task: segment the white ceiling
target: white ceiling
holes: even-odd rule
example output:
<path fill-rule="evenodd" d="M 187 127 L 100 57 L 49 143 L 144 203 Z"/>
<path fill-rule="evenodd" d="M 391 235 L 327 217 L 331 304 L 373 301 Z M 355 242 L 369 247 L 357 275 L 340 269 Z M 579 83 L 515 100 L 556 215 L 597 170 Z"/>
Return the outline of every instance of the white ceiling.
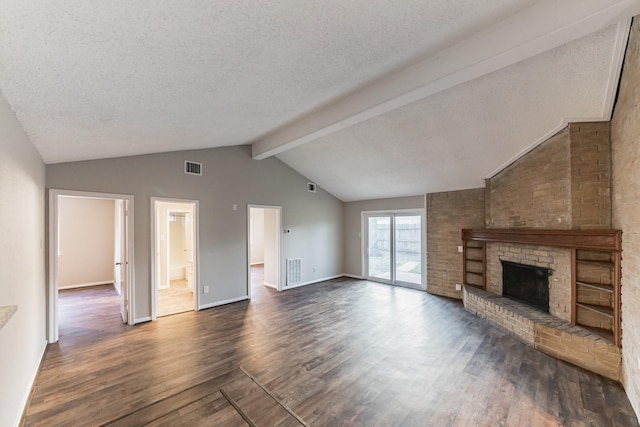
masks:
<path fill-rule="evenodd" d="M 496 0 L 472 1 L 302 0 L 240 1 L 131 0 L 126 2 L 65 0 L 51 1 L 0 0 L 0 88 L 46 163 L 50 163 L 252 143 L 256 159 L 275 155 L 344 201 L 407 195 L 482 186 L 482 180 L 571 120 L 605 120 L 609 118 L 630 16 L 640 12 L 639 0 Z"/>

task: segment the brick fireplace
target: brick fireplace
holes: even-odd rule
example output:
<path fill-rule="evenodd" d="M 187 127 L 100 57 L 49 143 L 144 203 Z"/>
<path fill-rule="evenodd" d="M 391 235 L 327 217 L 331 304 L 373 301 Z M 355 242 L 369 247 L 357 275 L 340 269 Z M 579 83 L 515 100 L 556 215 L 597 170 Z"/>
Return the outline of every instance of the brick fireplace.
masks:
<path fill-rule="evenodd" d="M 492 172 L 482 188 L 426 194 L 427 246 L 427 293 L 470 301 L 477 300 L 478 305 L 498 305 L 497 300 L 501 300 L 500 258 L 515 260 L 515 256 L 524 255 L 524 264 L 555 265 L 550 284 L 551 312 L 554 318 L 568 323 L 571 316 L 566 295 L 571 289 L 570 277 L 571 251 L 566 249 L 524 245 L 487 243 L 487 277 L 465 277 L 463 258 L 459 250 L 461 229 L 543 229 L 566 230 L 621 229 L 623 253 L 621 287 L 621 350 L 623 357 L 621 380 L 637 413 L 640 413 L 640 368 L 637 362 L 640 357 L 640 278 L 640 234 L 637 227 L 640 209 L 640 200 L 637 196 L 640 186 L 638 139 L 640 116 L 638 108 L 640 77 L 640 24 L 636 16 L 632 29 L 612 122 L 572 123 L 499 171 Z M 510 323 L 505 322 L 503 327 L 521 334 L 522 339 L 542 349 L 545 340 L 566 335 L 561 331 L 538 327 L 539 344 L 526 339 L 527 326 L 515 327 L 517 315 L 512 315 Z M 596 288 L 590 291 L 589 300 L 595 302 L 611 299 Z M 591 277 L 606 276 L 596 264 L 585 264 Z M 486 292 L 470 287 L 467 293 L 461 284 L 482 284 L 482 279 L 486 280 Z M 490 295 L 487 299 L 477 299 L 475 293 Z M 532 338 L 534 334 L 533 322 L 528 322 Z M 494 312 L 505 311 L 500 306 Z M 579 308 L 580 316 L 587 312 Z"/>
<path fill-rule="evenodd" d="M 516 334 L 526 342 L 547 353 L 615 379 L 619 379 L 620 361 L 619 295 L 614 298 L 610 278 L 615 274 L 597 272 L 598 266 L 583 265 L 577 272 L 577 261 L 607 263 L 619 273 L 620 260 L 606 253 L 603 259 L 589 253 L 582 259 L 581 251 L 573 247 L 535 241 L 515 241 L 507 239 L 494 239 L 467 245 L 464 239 L 462 258 L 458 250 L 461 229 L 467 228 L 500 231 L 537 231 L 562 234 L 566 233 L 611 230 L 612 219 L 611 200 L 611 147 L 609 122 L 572 123 L 485 181 L 485 188 L 427 194 L 427 292 L 462 299 L 468 310 L 493 321 Z M 551 269 L 553 273 L 549 278 L 549 314 L 502 297 L 502 260 Z M 591 276 L 582 280 L 581 275 Z"/>
<path fill-rule="evenodd" d="M 585 280 L 577 266 L 580 261 L 579 253 L 590 253 L 600 257 L 604 254 L 620 262 L 621 234 L 614 230 L 573 230 L 467 229 L 462 231 L 462 238 L 465 243 L 465 275 L 483 279 L 464 285 L 463 302 L 467 310 L 508 330 L 528 344 L 546 353 L 613 379 L 619 380 L 621 357 L 619 342 L 619 316 L 615 315 L 611 335 L 607 334 L 599 323 L 592 324 L 590 318 L 577 317 L 577 310 L 582 307 L 590 309 L 600 308 L 589 304 L 595 302 L 592 294 L 577 290 L 584 284 L 579 280 Z M 549 313 L 544 305 L 537 308 L 513 298 L 503 297 L 503 263 L 508 267 L 522 264 L 538 270 L 533 275 L 514 276 L 516 287 L 525 286 L 530 279 L 548 286 Z M 619 301 L 619 282 L 615 281 L 611 287 L 614 291 L 615 299 Z M 600 292 L 609 285 L 590 285 Z M 596 275 L 588 279 L 594 283 L 603 277 Z M 471 250 L 467 249 L 467 243 L 473 243 Z M 468 268 L 470 260 L 474 267 Z M 602 263 L 599 257 L 596 263 Z"/>

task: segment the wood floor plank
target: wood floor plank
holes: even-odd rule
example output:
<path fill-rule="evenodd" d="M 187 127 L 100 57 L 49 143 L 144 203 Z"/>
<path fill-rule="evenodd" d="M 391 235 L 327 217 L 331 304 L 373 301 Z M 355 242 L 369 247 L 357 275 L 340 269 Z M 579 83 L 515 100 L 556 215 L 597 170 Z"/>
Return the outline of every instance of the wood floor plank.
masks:
<path fill-rule="evenodd" d="M 136 422 L 125 425 L 134 426 L 162 427 L 183 426 L 196 426 L 203 425 L 209 419 L 215 419 L 220 425 L 247 426 L 245 421 L 229 403 L 219 390 L 213 394 L 203 397 L 190 404 L 163 416 L 148 423 L 138 423 Z"/>
<path fill-rule="evenodd" d="M 252 288 L 252 300 L 201 311 L 182 313 L 132 327 L 121 324 L 118 299 L 112 287 L 69 291 L 60 294 L 60 343 L 48 346 L 24 422 L 29 426 L 84 425 L 99 426 L 137 414 L 139 423 L 176 424 L 233 425 L 239 413 L 219 400 L 216 387 L 232 382 L 242 366 L 277 400 L 282 402 L 311 426 L 337 425 L 564 426 L 596 425 L 609 426 L 638 426 L 638 422 L 621 385 L 533 350 L 504 331 L 466 312 L 458 300 L 433 296 L 421 291 L 350 279 L 337 279 L 280 293 L 261 285 L 259 277 Z M 234 391 L 259 424 L 281 414 L 249 383 Z M 219 378 L 218 384 L 202 385 Z"/>
<path fill-rule="evenodd" d="M 122 427 L 134 425 L 144 425 L 174 412 L 180 411 L 183 408 L 206 397 L 218 394 L 220 398 L 224 399 L 219 390 L 226 384 L 243 375 L 241 371 L 237 369 L 225 373 L 219 376 L 207 381 L 189 388 L 172 396 L 159 400 L 148 406 L 140 409 L 121 418 L 110 422 L 104 425 L 111 427 Z"/>

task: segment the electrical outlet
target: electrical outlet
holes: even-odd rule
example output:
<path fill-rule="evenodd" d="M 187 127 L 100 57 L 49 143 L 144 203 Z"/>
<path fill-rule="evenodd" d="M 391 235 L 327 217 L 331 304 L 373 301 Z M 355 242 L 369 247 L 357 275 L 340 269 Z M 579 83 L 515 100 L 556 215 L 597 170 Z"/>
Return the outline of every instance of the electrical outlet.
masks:
<path fill-rule="evenodd" d="M 456 284 L 455 286 L 455 290 L 457 291 L 461 291 L 461 284 Z"/>
<path fill-rule="evenodd" d="M 204 295 L 205 294 L 209 293 L 209 286 L 204 286 L 203 291 Z"/>
<path fill-rule="evenodd" d="M 457 249 L 458 247 L 458 252 L 461 253 L 463 252 L 463 246 L 458 246 Z"/>
<path fill-rule="evenodd" d="M 638 360 L 638 369 L 640 369 L 640 358 L 636 359 Z"/>

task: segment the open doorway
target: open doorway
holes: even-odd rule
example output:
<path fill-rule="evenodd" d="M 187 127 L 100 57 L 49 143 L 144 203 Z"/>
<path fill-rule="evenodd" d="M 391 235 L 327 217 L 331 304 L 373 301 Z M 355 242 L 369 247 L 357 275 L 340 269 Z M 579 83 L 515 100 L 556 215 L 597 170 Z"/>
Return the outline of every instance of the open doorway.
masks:
<path fill-rule="evenodd" d="M 197 201 L 152 198 L 152 204 L 153 232 L 152 241 L 154 255 L 153 276 L 154 303 L 152 319 L 159 317 L 190 311 L 197 310 L 197 222 Z"/>
<path fill-rule="evenodd" d="M 266 287 L 281 291 L 280 273 L 280 251 L 281 243 L 280 239 L 281 207 L 254 205 L 248 205 L 248 297 Z"/>
<path fill-rule="evenodd" d="M 58 190 L 50 190 L 49 197 L 49 319 L 48 342 L 57 342 L 62 333 L 63 338 L 73 333 L 83 331 L 92 324 L 97 329 L 106 322 L 133 324 L 132 301 L 132 235 L 133 196 Z"/>

